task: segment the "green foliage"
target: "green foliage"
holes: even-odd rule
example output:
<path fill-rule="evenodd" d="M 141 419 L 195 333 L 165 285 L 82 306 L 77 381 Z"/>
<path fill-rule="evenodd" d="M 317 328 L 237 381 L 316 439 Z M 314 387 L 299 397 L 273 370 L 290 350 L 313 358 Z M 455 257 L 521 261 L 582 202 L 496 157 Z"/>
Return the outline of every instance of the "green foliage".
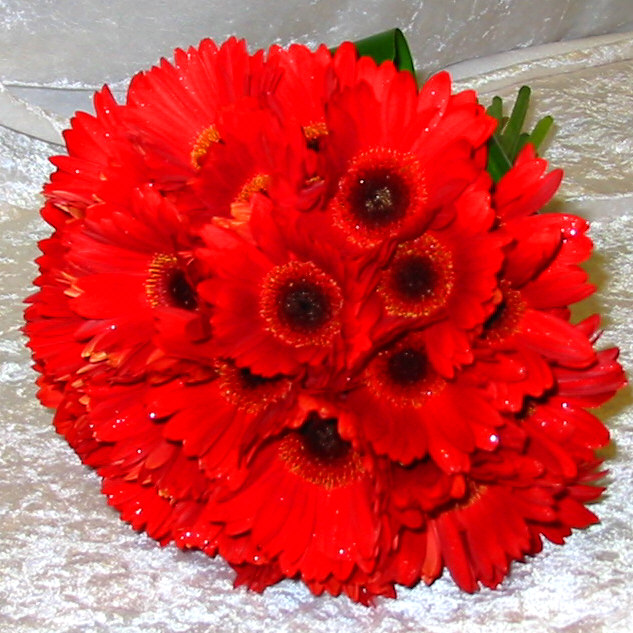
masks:
<path fill-rule="evenodd" d="M 400 29 L 393 29 L 353 42 L 360 56 L 368 56 L 372 58 L 379 64 L 385 61 L 392 61 L 399 70 L 406 70 L 415 75 L 414 64 L 408 44 L 404 35 Z"/>
<path fill-rule="evenodd" d="M 525 121 L 529 105 L 531 91 L 528 86 L 524 86 L 520 89 L 509 117 L 503 116 L 503 100 L 499 97 L 494 97 L 491 104 L 487 109 L 487 113 L 498 121 L 498 126 L 488 144 L 488 162 L 487 169 L 494 181 L 498 182 L 513 165 L 519 153 L 526 143 L 532 143 L 537 152 L 552 127 L 553 121 L 552 116 L 547 116 L 539 120 L 531 132 L 524 131 Z"/>
<path fill-rule="evenodd" d="M 496 129 L 488 144 L 488 159 L 487 170 L 495 182 L 499 181 L 511 168 L 520 152 L 527 142 L 533 144 L 537 152 L 552 128 L 553 120 L 551 116 L 546 116 L 538 121 L 531 132 L 523 130 L 529 106 L 531 91 L 528 86 L 523 86 L 519 91 L 510 115 L 505 117 L 503 100 L 499 96 L 494 97 L 486 112 L 499 122 Z M 354 43 L 360 56 L 369 56 L 379 63 L 389 60 L 393 62 L 399 70 L 406 70 L 415 75 L 414 65 L 408 44 L 402 32 L 398 29 L 392 29 L 358 41 Z"/>

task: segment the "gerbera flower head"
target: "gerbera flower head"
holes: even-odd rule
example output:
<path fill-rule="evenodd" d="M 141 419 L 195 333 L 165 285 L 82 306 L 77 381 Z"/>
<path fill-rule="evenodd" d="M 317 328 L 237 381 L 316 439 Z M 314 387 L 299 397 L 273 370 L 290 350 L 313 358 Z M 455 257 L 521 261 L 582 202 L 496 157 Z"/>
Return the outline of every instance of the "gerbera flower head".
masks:
<path fill-rule="evenodd" d="M 393 66 L 386 65 L 379 70 L 380 82 L 372 83 L 366 78 L 371 73 L 361 73 L 331 97 L 325 116 L 327 135 L 322 141 L 324 157 L 331 171 L 329 181 L 334 194 L 329 210 L 333 222 L 350 242 L 362 248 L 372 247 L 386 238 L 410 238 L 420 234 L 428 224 L 437 208 L 452 201 L 479 173 L 472 154 L 486 141 L 495 124 L 474 100 L 451 96 L 450 80 L 447 74 L 437 75 L 417 93 L 411 74 L 397 72 Z"/>
<path fill-rule="evenodd" d="M 325 418 L 313 411 L 308 413 L 300 427 L 282 434 L 255 455 L 248 476 L 241 487 L 234 491 L 216 494 L 205 510 L 205 518 L 223 524 L 223 535 L 219 540 L 221 554 L 232 563 L 252 562 L 255 556 L 264 561 L 275 561 L 286 576 L 300 574 L 302 578 L 322 582 L 332 576 L 344 582 L 356 568 L 368 574 L 375 568 L 377 551 L 384 522 L 380 512 L 380 486 L 376 487 L 376 472 L 370 475 L 357 451 L 337 433 L 335 417 Z"/>
<path fill-rule="evenodd" d="M 286 578 L 300 578 L 316 596 L 326 592 L 370 605 L 377 596 L 394 597 L 396 584 L 433 583 L 445 567 L 464 591 L 500 584 L 514 562 L 539 551 L 543 537 L 561 543 L 573 529 L 598 520 L 584 505 L 600 495 L 597 451 L 609 442 L 608 430 L 589 409 L 608 401 L 625 382 L 615 349 L 597 351 L 598 317 L 573 324 L 569 307 L 595 291 L 582 267 L 592 251 L 585 220 L 563 213 L 540 213 L 562 177 L 527 144 L 504 174 L 486 172 L 487 148 L 496 123 L 471 92 L 454 94 L 448 73 L 440 73 L 418 88 L 412 73 L 360 56 L 350 42 L 332 52 L 295 45 L 250 53 L 244 42 L 231 39 L 220 46 L 208 39 L 132 79 L 125 104 L 117 104 L 106 87 L 95 96 L 95 115 L 78 113 L 65 136 L 69 155 L 57 158 L 41 214 L 55 232 L 40 243 L 38 290 L 28 301 L 26 328 L 43 404 L 55 408 L 55 428 L 103 479 L 103 493 L 125 521 L 159 541 L 223 557 L 237 572 L 235 583 L 259 591 Z"/>
<path fill-rule="evenodd" d="M 448 381 L 435 370 L 428 356 L 423 332 L 406 336 L 378 353 L 368 364 L 357 389 L 348 396 L 349 404 L 358 414 L 348 419 L 351 426 L 344 426 L 343 433 L 358 442 L 365 441 L 370 443 L 375 451 L 403 464 L 407 464 L 430 455 L 436 464 L 447 472 L 469 471 L 469 454 L 477 447 L 492 450 L 499 440 L 494 429 L 502 424 L 502 420 L 481 391 L 459 381 Z"/>
<path fill-rule="evenodd" d="M 267 91 L 267 84 L 274 80 L 275 72 L 266 71 L 263 50 L 251 56 L 247 50 L 245 42 L 232 38 L 220 46 L 208 39 L 201 42 L 198 47 L 175 51 L 174 63 L 162 59 L 159 65 L 134 77 L 129 88 L 126 112 L 132 137 L 145 152 L 148 165 L 174 186 L 178 180 L 188 178 L 203 166 L 209 149 L 221 139 L 217 124 L 219 115 L 226 108 L 230 108 L 243 101 L 256 100 Z"/>
<path fill-rule="evenodd" d="M 186 235 L 186 221 L 175 206 L 147 186 L 137 190 L 127 208 L 103 203 L 90 206 L 82 220 L 71 223 L 58 234 L 64 253 L 63 261 L 54 264 L 55 278 L 46 271 L 40 279 L 41 291 L 31 300 L 34 305 L 29 309 L 27 331 L 34 341 L 35 354 L 60 354 L 62 347 L 66 363 L 54 369 L 52 363 L 47 364 L 58 380 L 74 373 L 83 373 L 103 364 L 123 378 L 144 375 L 152 361 L 172 353 L 174 337 L 178 338 L 179 356 L 197 355 L 196 346 L 201 343 L 200 358 L 204 358 L 203 344 L 209 335 L 207 321 L 198 304 L 195 291 L 195 273 L 191 255 L 191 240 Z M 48 328 L 47 312 L 54 308 L 60 315 L 54 320 L 58 327 Z M 40 335 L 46 338 L 54 337 L 47 345 L 37 344 Z"/>

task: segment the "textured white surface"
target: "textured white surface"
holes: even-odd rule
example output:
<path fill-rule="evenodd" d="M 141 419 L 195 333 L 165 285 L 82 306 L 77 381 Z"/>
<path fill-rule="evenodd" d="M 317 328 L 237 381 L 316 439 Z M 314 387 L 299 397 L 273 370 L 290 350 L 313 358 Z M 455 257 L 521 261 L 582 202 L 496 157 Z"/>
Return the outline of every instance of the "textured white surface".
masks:
<path fill-rule="evenodd" d="M 15 0 L 0 0 L 0 81 L 15 94 L 33 103 L 53 103 L 56 110 L 65 114 L 88 106 L 90 92 L 106 82 L 124 86 L 133 73 L 152 64 L 175 48 L 190 45 L 205 37 L 223 40 L 232 35 L 246 38 L 254 48 L 294 41 L 314 45 L 322 42 L 334 46 L 345 40 L 354 40 L 398 26 L 406 33 L 418 65 L 427 75 L 453 63 L 517 48 L 599 34 L 633 30 L 633 6 L 631 0 L 267 0 L 194 0 L 184 3 L 173 0 Z M 43 88 L 73 87 L 72 91 L 52 92 Z"/>
<path fill-rule="evenodd" d="M 631 134 L 633 127 L 633 36 L 629 33 L 615 38 L 590 38 L 572 48 L 562 44 L 534 48 L 531 53 L 509 54 L 489 60 L 490 70 L 486 70 L 486 59 L 474 64 L 459 64 L 448 69 L 461 78 L 455 82 L 456 88 L 472 88 L 478 91 L 482 103 L 489 103 L 495 94 L 512 101 L 523 84 L 530 84 L 534 97 L 529 117 L 533 122 L 545 114 L 551 114 L 555 121 L 555 133 L 545 155 L 552 164 L 565 168 L 565 177 L 557 198 L 569 204 L 572 211 L 581 209 L 592 217 L 633 208 L 629 198 L 633 196 L 633 140 Z M 465 71 L 474 69 L 483 71 L 469 76 Z M 596 199 L 607 203 L 597 210 Z M 512 63 L 512 59 L 523 56 L 528 59 Z"/>
<path fill-rule="evenodd" d="M 417 59 L 429 61 L 424 66 L 432 70 L 454 62 L 523 46 L 632 29 L 633 23 L 630 0 L 473 0 L 368 0 L 269 0 L 259 3 L 248 0 L 212 0 L 181 3 L 171 0 L 111 0 L 107 3 L 88 0 L 1 0 L 0 5 L 0 27 L 5 45 L 0 58 L 0 77 L 17 81 L 53 84 L 82 82 L 99 84 L 123 79 L 139 68 L 149 65 L 172 48 L 189 44 L 206 36 L 222 40 L 237 33 L 257 47 L 297 40 L 309 45 L 324 42 L 333 45 L 347 39 L 356 39 L 399 25 L 406 31 Z"/>
<path fill-rule="evenodd" d="M 633 415 L 628 410 L 630 391 L 621 392 L 603 413 L 614 437 L 609 491 L 595 508 L 603 524 L 573 535 L 565 547 L 550 547 L 526 565 L 517 564 L 501 589 L 466 596 L 444 577 L 432 586 L 400 591 L 398 601 L 381 600 L 375 610 L 357 606 L 343 598 L 315 598 L 299 584 L 288 580 L 260 595 L 231 589 L 232 572 L 220 561 L 159 546 L 120 522 L 99 493 L 99 479 L 82 465 L 50 425 L 51 415 L 35 401 L 30 361 L 20 333 L 22 304 L 35 273 L 36 241 L 49 232 L 38 217 L 39 191 L 50 170 L 46 158 L 58 148 L 0 126 L 0 394 L 3 412 L 0 428 L 0 630 L 12 633 L 85 632 L 149 633 L 258 632 L 355 633 L 361 629 L 374 632 L 467 633 L 624 633 L 633 630 L 633 505 L 630 500 L 633 487 Z M 627 37 L 617 46 L 597 52 L 595 42 L 578 42 L 572 51 L 513 65 L 462 81 L 463 86 L 476 84 L 486 100 L 487 83 L 512 96 L 528 76 L 533 89 L 537 116 L 552 112 L 560 128 L 547 153 L 553 164 L 566 167 L 567 177 L 559 197 L 568 210 L 593 217 L 592 236 L 599 252 L 588 266 L 601 291 L 581 309 L 605 314 L 604 345 L 616 343 L 622 347 L 622 360 L 629 373 L 633 362 L 632 294 L 629 281 L 633 272 L 631 237 L 633 233 L 633 54 L 633 38 Z M 352 4 L 338 3 L 346 17 L 339 16 L 328 40 L 342 39 L 359 21 Z M 15 15 L 16 28 L 28 28 L 32 2 L 0 2 L 0 6 Z M 42 11 L 61 14 L 69 2 L 41 2 Z M 259 45 L 277 29 L 265 25 L 258 31 Z M 257 28 L 244 17 L 242 33 L 249 35 Z M 363 20 L 367 32 L 388 26 Z M 47 34 L 61 46 L 59 33 Z M 26 15 L 18 15 L 17 5 L 23 5 Z M 0 105 L 0 125 L 7 111 Z M 304 42 L 314 33 L 305 28 Z M 41 116 L 33 109 L 33 125 Z M 156 3 L 161 12 L 168 3 Z M 141 54 L 135 68 L 145 62 Z"/>

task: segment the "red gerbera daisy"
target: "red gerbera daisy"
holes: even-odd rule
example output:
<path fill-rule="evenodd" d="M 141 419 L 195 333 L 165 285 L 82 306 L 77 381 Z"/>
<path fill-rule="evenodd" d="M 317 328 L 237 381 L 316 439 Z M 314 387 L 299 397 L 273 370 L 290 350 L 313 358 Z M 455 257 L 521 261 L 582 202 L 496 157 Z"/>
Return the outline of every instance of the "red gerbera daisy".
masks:
<path fill-rule="evenodd" d="M 63 429 L 59 424 L 57 428 L 68 436 L 83 436 L 81 446 L 75 447 L 85 463 L 95 468 L 100 475 L 107 479 L 118 478 L 144 486 L 154 486 L 163 498 L 176 500 L 200 499 L 206 495 L 207 480 L 201 472 L 197 460 L 189 458 L 178 444 L 165 439 L 155 411 L 147 399 L 148 386 L 143 383 L 113 386 L 109 382 L 101 380 L 82 389 L 84 412 L 78 413 Z"/>
<path fill-rule="evenodd" d="M 153 388 L 147 394 L 147 405 L 162 423 L 162 434 L 168 440 L 182 444 L 184 454 L 189 457 L 195 457 L 199 466 L 209 479 L 221 477 L 235 480 L 242 475 L 248 453 L 257 448 L 270 436 L 301 423 L 302 415 L 296 404 L 296 398 L 292 392 L 292 383 L 285 377 L 280 375 L 269 378 L 262 377 L 245 368 L 238 368 L 231 362 L 219 361 L 215 363 L 214 374 L 207 380 L 188 384 L 182 380 L 171 381 Z"/>
<path fill-rule="evenodd" d="M 149 189 L 135 195 L 132 209 L 128 210 L 104 204 L 91 206 L 83 220 L 68 225 L 57 237 L 60 245 L 44 245 L 47 253 L 55 249 L 53 277 L 49 269 L 40 277 L 41 291 L 30 300 L 35 305 L 26 313 L 29 320 L 26 331 L 32 338 L 37 358 L 46 364 L 46 371 L 59 379 L 66 379 L 67 375 L 101 363 L 116 368 L 119 376 L 137 376 L 146 371 L 148 363 L 175 352 L 179 358 L 204 360 L 207 353 L 202 343 L 209 337 L 206 319 L 199 310 L 195 289 L 195 275 L 185 219 L 173 205 Z M 46 340 L 46 345 L 37 341 L 40 335 Z M 51 322 L 57 324 L 58 328 L 49 328 Z"/>
<path fill-rule="evenodd" d="M 128 203 L 135 188 L 141 183 L 149 181 L 149 176 L 144 166 L 142 154 L 130 140 L 124 120 L 125 107 L 118 105 L 108 87 L 94 95 L 95 117 L 79 111 L 71 120 L 71 128 L 63 133 L 69 155 L 55 157 L 50 160 L 57 168 L 50 181 L 43 189 L 48 200 L 70 217 L 82 217 L 87 207 L 102 202 L 124 205 Z"/>
<path fill-rule="evenodd" d="M 355 318 L 362 293 L 348 289 L 350 284 L 359 284 L 358 265 L 351 262 L 346 270 L 347 260 L 333 257 L 334 252 L 328 244 L 312 243 L 308 236 L 285 235 L 274 220 L 270 202 L 262 196 L 255 196 L 251 206 L 249 234 L 243 236 L 217 223 L 204 228 L 202 236 L 208 246 L 198 252 L 210 271 L 210 278 L 202 282 L 198 289 L 204 299 L 213 306 L 212 324 L 215 336 L 216 355 L 234 359 L 239 366 L 248 367 L 256 373 L 271 377 L 279 373 L 294 375 L 308 367 L 315 369 L 327 367 L 327 374 L 333 374 L 345 362 L 343 357 L 346 344 L 351 345 L 359 338 L 358 330 L 365 333 L 372 323 L 354 322 L 355 332 L 347 342 L 346 327 L 349 318 Z M 295 250 L 289 250 L 286 237 Z"/>
<path fill-rule="evenodd" d="M 249 54 L 244 43 L 231 39 L 220 47 L 208 39 L 132 80 L 126 104 L 117 106 L 107 88 L 95 96 L 96 115 L 78 114 L 66 136 L 69 156 L 57 159 L 42 214 L 55 233 L 41 244 L 40 273 L 25 316 L 43 403 L 56 408 L 55 426 L 83 460 L 103 477 L 103 491 L 122 517 L 160 542 L 222 555 L 237 572 L 236 582 L 260 591 L 284 578 L 301 578 L 313 593 L 345 594 L 367 605 L 377 596 L 395 596 L 395 584 L 431 583 L 446 568 L 465 591 L 498 584 L 515 561 L 540 550 L 542 536 L 560 543 L 572 530 L 597 520 L 584 504 L 600 495 L 597 450 L 608 443 L 608 430 L 586 409 L 602 404 L 625 383 L 616 350 L 596 351 L 598 317 L 572 325 L 569 306 L 594 292 L 581 266 L 592 251 L 585 221 L 571 215 L 538 213 L 555 191 L 561 177 L 528 146 L 497 184 L 485 172 L 486 146 L 495 124 L 471 92 L 452 94 L 449 76 L 441 72 L 418 90 L 413 75 L 359 56 L 349 42 L 333 53 L 298 46 Z"/>
<path fill-rule="evenodd" d="M 584 235 L 589 225 L 583 220 L 573 216 L 555 214 L 535 215 L 536 205 L 548 201 L 560 179 L 560 174 L 553 172 L 543 177 L 547 162 L 534 158 L 532 149 L 525 149 L 516 164 L 499 183 L 500 193 L 494 200 L 501 223 L 499 230 L 510 239 L 494 311 L 485 323 L 476 345 L 477 371 L 473 374 L 486 383 L 496 405 L 503 409 L 520 411 L 525 395 L 538 397 L 552 385 L 551 364 L 573 367 L 589 366 L 595 359 L 595 354 L 590 340 L 569 322 L 568 305 L 584 298 L 593 292 L 594 287 L 587 283 L 587 275 L 579 266 L 591 253 L 591 241 Z M 508 180 L 521 192 L 515 194 L 515 200 L 510 199 L 506 187 Z"/>
<path fill-rule="evenodd" d="M 217 124 L 218 114 L 250 99 L 254 104 L 274 87 L 279 74 L 266 69 L 263 50 L 251 55 L 247 50 L 245 41 L 232 38 L 219 47 L 210 39 L 203 40 L 197 48 L 191 47 L 187 51 L 176 49 L 173 64 L 163 58 L 159 66 L 135 76 L 130 85 L 127 102 L 126 115 L 134 140 L 143 148 L 148 166 L 159 175 L 159 181 L 182 184 L 196 173 L 203 164 L 209 148 L 220 140 Z"/>
<path fill-rule="evenodd" d="M 382 80 L 377 89 L 362 78 L 332 95 L 328 105 L 325 122 L 328 133 L 323 142 L 323 158 L 328 167 L 328 181 L 333 194 L 330 210 L 332 221 L 352 243 L 362 248 L 372 247 L 389 238 L 405 239 L 415 237 L 427 226 L 439 206 L 450 202 L 481 173 L 473 159 L 473 152 L 486 141 L 494 127 L 494 122 L 486 116 L 473 95 L 465 93 L 452 97 L 448 74 L 438 75 L 425 84 L 418 94 L 412 75 L 398 72 L 393 67 L 385 64 L 380 75 Z"/>
<path fill-rule="evenodd" d="M 27 322 L 25 329 L 36 365 L 43 374 L 39 383 L 42 387 L 38 395 L 43 403 L 48 406 L 56 406 L 60 394 L 64 389 L 65 384 L 84 363 L 82 355 L 84 344 L 74 338 L 78 322 L 77 315 L 69 308 L 66 292 L 70 288 L 71 278 L 66 272 L 67 266 L 65 259 L 68 249 L 64 244 L 62 236 L 73 230 L 66 214 L 48 203 L 41 212 L 56 229 L 52 237 L 41 241 L 39 245 L 42 255 L 37 259 L 40 269 L 40 276 L 33 282 L 40 290 L 26 301 L 31 305 L 24 311 Z"/>
<path fill-rule="evenodd" d="M 63 435 L 85 463 L 95 468 L 104 479 L 104 490 L 117 490 L 125 495 L 109 501 L 121 511 L 124 519 L 131 521 L 136 529 L 146 528 L 153 536 L 166 543 L 174 537 L 167 528 L 157 533 L 157 521 L 161 526 L 166 519 L 176 525 L 186 525 L 194 519 L 189 516 L 207 493 L 207 481 L 200 471 L 197 461 L 186 457 L 178 444 L 166 441 L 152 411 L 144 402 L 147 386 L 143 384 L 115 386 L 102 378 L 85 385 L 80 379 L 67 389 L 57 411 L 55 422 L 57 431 Z"/>
<path fill-rule="evenodd" d="M 596 522 L 596 516 L 584 507 L 585 503 L 598 497 L 603 489 L 590 484 L 597 476 L 594 472 L 598 460 L 578 463 L 578 472 L 569 480 L 561 479 L 555 469 L 550 471 L 551 461 L 557 459 L 541 447 L 536 451 L 532 450 L 533 443 L 520 440 L 524 435 L 516 428 L 506 427 L 501 433 L 501 446 L 506 438 L 513 448 L 502 448 L 493 454 L 477 454 L 473 459 L 473 465 L 462 489 L 462 496 L 428 512 L 424 525 L 418 529 L 403 528 L 391 562 L 385 566 L 386 574 L 396 582 L 410 585 L 422 577 L 428 584 L 438 577 L 445 565 L 457 584 L 466 591 L 476 591 L 481 583 L 494 589 L 508 573 L 510 563 L 541 551 L 541 534 L 555 542 L 560 542 L 571 533 L 571 528 L 581 528 Z M 439 487 L 432 478 L 427 487 L 408 490 L 409 480 L 403 475 L 396 485 L 403 487 L 413 509 L 425 509 L 428 505 L 427 496 Z M 422 465 L 412 470 L 412 477 L 416 472 Z M 415 493 L 421 496 L 415 501 Z"/>
<path fill-rule="evenodd" d="M 483 323 L 493 310 L 492 301 L 497 285 L 497 275 L 503 262 L 503 237 L 493 230 L 494 213 L 489 205 L 488 178 L 484 176 L 477 184 L 468 188 L 451 207 L 447 207 L 426 232 L 415 240 L 399 243 L 390 262 L 381 273 L 378 292 L 384 303 L 384 312 L 393 318 L 384 321 L 383 327 L 397 329 L 425 326 L 424 332 L 427 354 L 436 371 L 449 378 L 454 375 L 454 367 L 472 363 L 474 358 L 471 348 L 472 330 Z"/>
<path fill-rule="evenodd" d="M 622 368 L 617 362 L 618 350 L 613 348 L 598 352 L 594 363 L 586 368 L 578 369 L 559 367 L 553 368 L 555 386 L 547 397 L 528 401 L 525 416 L 522 421 L 524 427 L 535 439 L 535 445 L 546 445 L 551 454 L 558 455 L 557 470 L 569 479 L 577 475 L 576 462 L 591 463 L 594 458 L 594 451 L 607 445 L 609 441 L 609 431 L 598 418 L 585 409 L 601 406 L 627 383 Z M 591 317 L 577 326 L 591 337 L 596 339 L 597 317 Z"/>
<path fill-rule="evenodd" d="M 390 459 L 406 464 L 428 455 L 446 472 L 468 471 L 469 467 L 469 454 L 477 448 L 492 450 L 498 445 L 497 427 L 503 423 L 498 413 L 487 401 L 483 392 L 459 380 L 447 380 L 435 371 L 428 357 L 423 333 L 415 333 L 407 336 L 382 350 L 368 365 L 356 388 L 348 394 L 346 404 L 356 414 L 347 418 L 340 430 L 344 437 L 369 442 L 376 452 L 387 455 Z"/>
<path fill-rule="evenodd" d="M 323 188 L 317 175 L 316 155 L 308 148 L 304 134 L 299 126 L 294 126 L 286 121 L 282 122 L 270 112 L 247 107 L 242 109 L 237 108 L 218 116 L 217 127 L 222 136 L 222 142 L 216 144 L 208 150 L 204 165 L 200 170 L 199 177 L 191 181 L 192 187 L 204 210 L 192 214 L 193 220 L 207 221 L 211 215 L 236 216 L 242 207 L 242 213 L 248 213 L 248 205 L 254 193 L 265 194 L 277 203 L 293 209 L 312 207 L 318 200 Z"/>
<path fill-rule="evenodd" d="M 322 44 L 315 52 L 304 45 L 294 44 L 286 49 L 278 46 L 271 47 L 268 56 L 269 63 L 280 67 L 280 80 L 270 98 L 270 106 L 278 115 L 280 120 L 289 125 L 297 125 L 302 131 L 309 146 L 318 150 L 321 141 L 328 133 L 325 121 L 325 109 L 331 92 L 339 87 L 340 77 L 336 74 L 337 62 L 345 56 L 344 45 L 337 52 L 333 61 L 331 52 Z M 355 50 L 352 54 L 354 61 L 356 57 Z"/>
<path fill-rule="evenodd" d="M 218 488 L 198 520 L 202 524 L 218 524 L 222 526 L 222 537 L 218 537 L 219 552 L 232 564 L 274 562 L 286 577 L 298 574 L 304 579 L 323 583 L 333 576 L 341 582 L 346 581 L 356 568 L 368 574 L 374 570 L 384 524 L 380 511 L 381 499 L 376 470 L 369 472 L 362 456 L 338 435 L 336 417 L 324 417 L 313 410 L 305 418 L 301 427 L 287 432 L 265 445 L 254 455 L 244 482 L 235 490 Z M 197 525 L 193 529 L 204 534 L 204 529 Z"/>

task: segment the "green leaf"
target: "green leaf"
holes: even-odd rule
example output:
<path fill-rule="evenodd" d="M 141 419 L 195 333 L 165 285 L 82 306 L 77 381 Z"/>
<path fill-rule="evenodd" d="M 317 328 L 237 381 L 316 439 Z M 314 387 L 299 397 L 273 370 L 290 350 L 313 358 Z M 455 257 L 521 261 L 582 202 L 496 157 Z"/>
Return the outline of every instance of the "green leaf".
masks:
<path fill-rule="evenodd" d="M 518 152 L 517 149 L 527 113 L 531 91 L 528 86 L 522 86 L 519 92 L 511 114 L 503 132 L 501 139 L 501 143 L 508 156 L 513 162 Z"/>
<path fill-rule="evenodd" d="M 491 138 L 488 145 L 488 155 L 487 170 L 494 182 L 498 182 L 505 173 L 511 168 L 512 164 L 502 148 L 498 135 L 495 133 Z"/>
<path fill-rule="evenodd" d="M 498 121 L 499 125 L 503 124 L 502 123 L 503 113 L 503 103 L 501 98 L 497 96 L 494 96 L 491 105 L 486 109 L 487 114 L 493 117 Z"/>
<path fill-rule="evenodd" d="M 360 56 L 369 56 L 379 64 L 385 61 L 392 61 L 399 70 L 406 70 L 415 75 L 413 60 L 407 41 L 404 35 L 400 29 L 393 29 L 353 42 Z M 332 53 L 336 50 L 332 48 Z"/>
<path fill-rule="evenodd" d="M 529 141 L 534 145 L 536 150 L 540 147 L 551 128 L 553 124 L 553 118 L 549 115 L 539 120 L 531 134 L 529 136 Z"/>
<path fill-rule="evenodd" d="M 530 134 L 524 132 L 520 134 L 517 145 L 516 150 L 516 156 L 519 156 L 518 155 L 530 138 Z"/>
<path fill-rule="evenodd" d="M 486 112 L 498 121 L 498 126 L 488 143 L 488 157 L 487 170 L 495 182 L 499 181 L 511 168 L 520 152 L 527 143 L 532 143 L 537 151 L 552 127 L 554 121 L 550 115 L 539 120 L 531 133 L 523 130 L 529 105 L 531 91 L 529 87 L 523 86 L 519 91 L 510 117 L 503 117 L 503 100 L 499 97 L 494 97 Z"/>

